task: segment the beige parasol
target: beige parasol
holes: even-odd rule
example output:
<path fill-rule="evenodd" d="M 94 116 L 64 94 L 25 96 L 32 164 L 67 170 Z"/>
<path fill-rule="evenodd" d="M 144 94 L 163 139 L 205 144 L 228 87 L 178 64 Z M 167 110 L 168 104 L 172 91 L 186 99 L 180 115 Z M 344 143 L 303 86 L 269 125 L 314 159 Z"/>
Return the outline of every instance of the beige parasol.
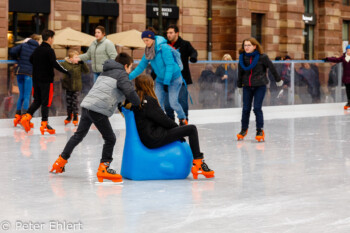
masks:
<path fill-rule="evenodd" d="M 92 36 L 82 32 L 73 29 L 69 27 L 66 28 L 61 30 L 56 31 L 54 38 L 54 45 L 58 45 L 66 47 L 66 48 L 72 46 L 85 46 L 87 47 L 91 45 L 91 44 L 96 38 Z"/>
<path fill-rule="evenodd" d="M 108 35 L 107 38 L 111 41 L 118 46 L 127 47 L 131 49 L 132 51 L 132 57 L 133 55 L 133 50 L 136 49 L 141 48 L 145 48 L 145 45 L 142 39 L 141 38 L 141 32 L 133 29 L 133 30 L 126 31 L 112 34 Z"/>

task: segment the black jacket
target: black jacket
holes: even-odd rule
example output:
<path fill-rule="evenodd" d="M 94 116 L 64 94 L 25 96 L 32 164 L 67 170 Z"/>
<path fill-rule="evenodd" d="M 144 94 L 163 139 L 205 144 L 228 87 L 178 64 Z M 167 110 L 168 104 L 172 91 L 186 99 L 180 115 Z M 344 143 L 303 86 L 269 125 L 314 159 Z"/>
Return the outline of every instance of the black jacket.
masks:
<path fill-rule="evenodd" d="M 15 47 L 10 50 L 10 54 L 13 58 L 18 60 L 18 67 L 16 71 L 16 74 L 22 74 L 30 76 L 32 76 L 32 65 L 29 60 L 31 55 L 38 46 L 39 48 L 39 44 L 36 40 L 31 39 L 27 42 L 19 45 Z"/>
<path fill-rule="evenodd" d="M 268 83 L 267 72 L 267 68 L 270 70 L 274 77 L 276 82 L 279 82 L 281 79 L 273 64 L 266 54 L 261 54 L 257 64 L 252 70 L 246 71 L 239 64 L 239 70 L 237 86 L 239 87 L 248 86 L 260 86 L 267 85 Z M 252 63 L 253 57 L 244 56 L 244 62 L 245 66 L 250 66 L 248 65 Z"/>
<path fill-rule="evenodd" d="M 141 140 L 144 145 L 149 148 L 156 148 L 158 144 L 167 134 L 167 130 L 177 127 L 179 126 L 166 115 L 159 105 L 157 100 L 154 98 L 149 96 L 145 96 L 144 100 L 142 102 L 142 108 L 135 108 L 134 110 L 135 120 L 138 132 Z"/>
<path fill-rule="evenodd" d="M 37 48 L 34 51 L 30 58 L 30 62 L 32 63 L 33 67 L 33 82 L 42 83 L 53 83 L 54 79 L 54 68 L 63 73 L 68 74 L 68 71 L 61 66 L 56 59 L 56 56 L 54 51 L 48 43 L 44 42 L 42 42 L 42 44 Z"/>
<path fill-rule="evenodd" d="M 180 37 L 178 37 L 178 40 L 172 45 L 172 44 L 169 40 L 167 43 L 175 48 L 175 49 L 179 49 L 180 55 L 181 53 L 181 58 L 183 65 L 182 75 L 185 80 L 187 84 L 192 84 L 191 74 L 189 68 L 189 59 L 190 57 L 190 61 L 194 63 L 197 62 L 197 58 L 198 54 L 196 50 L 194 49 L 189 41 L 184 40 Z"/>

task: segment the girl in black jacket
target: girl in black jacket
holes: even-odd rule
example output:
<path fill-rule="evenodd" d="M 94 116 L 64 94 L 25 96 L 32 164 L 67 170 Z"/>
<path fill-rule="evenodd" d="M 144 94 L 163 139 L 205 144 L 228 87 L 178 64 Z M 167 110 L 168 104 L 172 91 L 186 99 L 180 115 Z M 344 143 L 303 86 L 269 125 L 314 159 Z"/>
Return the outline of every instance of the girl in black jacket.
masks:
<path fill-rule="evenodd" d="M 159 104 L 154 89 L 154 83 L 152 77 L 145 75 L 140 75 L 135 81 L 136 91 L 141 101 L 139 108 L 134 108 L 135 119 L 138 132 L 141 140 L 144 145 L 149 148 L 157 148 L 178 140 L 185 141 L 184 137 L 188 136 L 191 149 L 194 157 L 192 170 L 191 168 L 194 179 L 197 179 L 199 173 L 208 178 L 214 177 L 214 171 L 211 171 L 203 159 L 203 153 L 200 152 L 198 137 L 198 132 L 196 126 L 192 125 L 179 126 L 164 113 Z"/>
<path fill-rule="evenodd" d="M 241 131 L 237 136 L 238 140 L 243 139 L 247 135 L 249 123 L 249 119 L 253 100 L 254 98 L 254 112 L 256 116 L 256 140 L 260 141 L 264 141 L 264 136 L 263 126 L 264 122 L 262 109 L 262 105 L 266 91 L 266 85 L 268 84 L 267 69 L 273 74 L 277 86 L 282 86 L 283 82 L 272 63 L 266 54 L 264 54 L 261 46 L 255 38 L 244 39 L 242 47 L 239 52 L 240 53 L 239 60 L 239 70 L 237 86 L 241 89 L 243 88 L 243 96 L 242 123 L 242 127 Z"/>

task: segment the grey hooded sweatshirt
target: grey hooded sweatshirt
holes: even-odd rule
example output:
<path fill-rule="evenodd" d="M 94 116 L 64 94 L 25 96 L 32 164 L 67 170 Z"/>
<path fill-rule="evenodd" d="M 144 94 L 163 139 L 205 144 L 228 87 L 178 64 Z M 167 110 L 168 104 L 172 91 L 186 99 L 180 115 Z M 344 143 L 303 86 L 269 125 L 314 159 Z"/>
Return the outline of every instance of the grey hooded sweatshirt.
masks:
<path fill-rule="evenodd" d="M 128 75 L 125 70 L 123 65 L 119 63 L 114 60 L 107 60 L 103 66 L 103 71 L 87 95 L 82 101 L 81 106 L 89 110 L 91 110 L 110 117 L 114 114 L 119 103 L 123 102 L 125 98 L 135 106 L 140 105 L 140 100 L 136 92 L 132 83 L 129 79 Z"/>

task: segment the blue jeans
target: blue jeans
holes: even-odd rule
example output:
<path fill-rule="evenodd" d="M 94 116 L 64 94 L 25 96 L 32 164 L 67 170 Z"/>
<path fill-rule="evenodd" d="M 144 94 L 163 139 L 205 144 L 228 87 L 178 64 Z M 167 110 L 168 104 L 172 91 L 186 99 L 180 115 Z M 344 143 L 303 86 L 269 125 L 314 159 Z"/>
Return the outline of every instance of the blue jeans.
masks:
<path fill-rule="evenodd" d="M 249 125 L 250 111 L 251 113 L 252 104 L 254 98 L 254 111 L 256 118 L 256 128 L 259 129 L 263 129 L 264 123 L 262 108 L 262 104 L 265 96 L 266 90 L 266 86 L 259 86 L 257 87 L 243 87 L 243 99 L 242 120 L 242 129 L 248 129 Z"/>
<path fill-rule="evenodd" d="M 94 75 L 94 79 L 93 82 L 94 80 L 94 84 L 101 73 L 97 73 L 95 72 L 93 73 Z"/>
<path fill-rule="evenodd" d="M 180 90 L 178 100 L 179 98 L 179 102 L 186 116 L 186 119 L 188 119 L 188 108 L 189 110 L 188 103 L 188 91 L 185 85 L 183 84 Z M 165 107 L 165 111 L 169 118 L 174 119 L 175 119 L 175 116 L 174 111 L 170 106 L 169 100 L 168 96 L 165 96 L 165 103 L 164 101 Z"/>
<path fill-rule="evenodd" d="M 26 75 L 17 75 L 17 81 L 19 89 L 19 98 L 17 104 L 17 110 L 21 110 L 22 108 L 25 110 L 27 110 L 29 106 L 31 92 L 32 90 L 32 79 L 30 76 Z"/>
<path fill-rule="evenodd" d="M 179 119 L 183 119 L 187 118 L 179 102 L 179 94 L 183 81 L 182 82 L 182 77 L 180 77 L 176 79 L 169 85 L 168 89 L 168 93 L 165 92 L 163 83 L 158 83 L 156 78 L 155 87 L 155 92 L 162 109 L 164 110 L 164 104 L 166 96 L 168 96 L 170 105 L 171 108 L 176 112 Z"/>

